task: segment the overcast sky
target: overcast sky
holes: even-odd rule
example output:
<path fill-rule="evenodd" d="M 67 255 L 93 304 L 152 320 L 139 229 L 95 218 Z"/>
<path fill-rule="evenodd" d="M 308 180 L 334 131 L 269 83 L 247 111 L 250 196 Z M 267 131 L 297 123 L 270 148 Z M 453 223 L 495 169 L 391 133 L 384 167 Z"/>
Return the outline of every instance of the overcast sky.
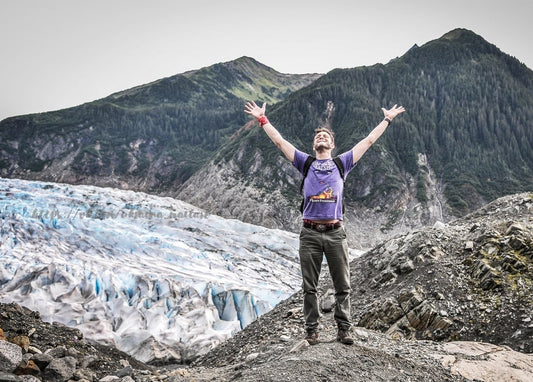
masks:
<path fill-rule="evenodd" d="M 190 70 L 246 56 L 250 56 L 282 73 L 325 73 L 335 68 L 347 68 L 386 62 L 405 53 L 414 43 L 421 45 L 459 27 L 470 29 L 533 69 L 533 0 L 440 0 L 366 1 L 352 0 L 267 0 L 263 1 L 215 0 L 0 0 L 0 120 L 10 116 L 61 109 L 102 98 L 112 93 Z"/>

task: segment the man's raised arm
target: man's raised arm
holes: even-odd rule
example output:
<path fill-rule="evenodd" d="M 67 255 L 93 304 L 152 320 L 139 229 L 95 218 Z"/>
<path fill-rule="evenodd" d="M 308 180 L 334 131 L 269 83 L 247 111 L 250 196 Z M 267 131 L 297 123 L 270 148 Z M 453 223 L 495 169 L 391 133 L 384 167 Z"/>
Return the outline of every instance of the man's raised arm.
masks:
<path fill-rule="evenodd" d="M 257 106 L 254 101 L 246 103 L 244 111 L 249 114 L 256 118 L 261 126 L 269 137 L 290 161 L 293 162 L 295 153 L 295 147 L 290 143 L 284 139 L 281 135 L 267 119 L 265 113 L 266 107 L 266 103 L 263 103 L 262 107 Z"/>
<path fill-rule="evenodd" d="M 363 155 L 377 140 L 384 132 L 393 119 L 399 114 L 404 112 L 405 110 L 403 106 L 398 107 L 395 104 L 392 109 L 386 110 L 385 108 L 381 108 L 384 114 L 384 119 L 373 129 L 369 135 L 358 143 L 353 147 L 353 163 L 355 164 Z"/>

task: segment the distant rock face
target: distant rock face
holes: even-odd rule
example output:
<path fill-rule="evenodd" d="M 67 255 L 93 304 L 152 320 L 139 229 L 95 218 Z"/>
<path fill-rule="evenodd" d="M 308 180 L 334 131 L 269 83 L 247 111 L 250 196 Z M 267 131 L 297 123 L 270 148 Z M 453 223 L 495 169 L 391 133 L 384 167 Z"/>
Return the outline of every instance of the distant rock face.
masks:
<path fill-rule="evenodd" d="M 445 340 L 467 340 L 484 341 L 509 346 L 516 350 L 528 353 L 533 352 L 533 301 L 530 296 L 533 285 L 533 201 L 530 194 L 521 194 L 499 199 L 479 211 L 449 224 L 417 230 L 391 239 L 376 247 L 351 264 L 353 293 L 352 302 L 357 325 L 386 332 L 394 336 L 409 338 Z"/>
<path fill-rule="evenodd" d="M 191 180 L 186 183 L 176 196 L 177 198 L 188 202 L 214 214 L 228 218 L 234 218 L 246 222 L 272 228 L 286 229 L 290 231 L 296 231 L 300 225 L 301 216 L 298 206 L 285 197 L 280 189 L 273 183 L 269 190 L 255 184 L 249 179 L 244 179 L 237 163 L 231 161 L 216 164 L 212 163 L 193 176 Z M 249 164 L 251 168 L 255 168 L 263 172 L 276 171 L 270 168 L 260 168 L 259 163 L 262 159 L 256 158 L 257 162 Z M 280 168 L 293 167 L 280 157 Z M 297 172 L 289 170 L 293 176 L 297 176 Z M 295 189 L 298 187 L 293 179 Z"/>
<path fill-rule="evenodd" d="M 174 196 L 217 215 L 271 228 L 278 228 L 294 232 L 300 232 L 302 215 L 299 210 L 301 198 L 298 194 L 301 176 L 295 168 L 279 153 L 274 167 L 268 166 L 260 154 L 256 153 L 252 162 L 239 163 L 239 156 L 229 161 L 210 162 L 189 179 L 185 183 Z M 403 180 L 404 188 L 388 198 L 378 200 L 379 207 L 371 208 L 360 203 L 346 200 L 344 223 L 347 229 L 348 242 L 351 248 L 368 249 L 394 235 L 437 222 L 450 220 L 447 205 L 441 190 L 442 185 L 438 182 L 424 155 L 420 154 L 419 165 L 427 174 L 425 187 L 428 200 L 422 205 L 416 198 L 415 180 L 407 174 Z M 278 181 L 270 181 L 274 172 L 279 175 Z M 254 151 L 254 148 L 244 147 L 239 151 L 243 153 L 249 150 Z M 243 173 L 242 167 L 249 168 L 248 173 Z M 361 164 L 362 168 L 369 165 Z"/>

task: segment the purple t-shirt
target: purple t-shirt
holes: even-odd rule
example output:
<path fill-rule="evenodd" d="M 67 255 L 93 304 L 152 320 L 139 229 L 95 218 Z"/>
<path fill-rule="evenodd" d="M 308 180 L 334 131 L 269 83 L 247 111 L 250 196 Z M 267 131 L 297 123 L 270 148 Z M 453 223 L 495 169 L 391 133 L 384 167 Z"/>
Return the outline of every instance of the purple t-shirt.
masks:
<path fill-rule="evenodd" d="M 312 163 L 304 182 L 303 192 L 304 196 L 304 200 L 303 219 L 318 220 L 343 219 L 342 210 L 342 199 L 344 184 L 343 180 L 333 159 L 317 160 Z M 344 177 L 354 168 L 353 157 L 353 151 L 350 150 L 338 156 L 344 165 Z M 293 165 L 303 174 L 304 165 L 309 154 L 296 150 L 294 157 Z"/>

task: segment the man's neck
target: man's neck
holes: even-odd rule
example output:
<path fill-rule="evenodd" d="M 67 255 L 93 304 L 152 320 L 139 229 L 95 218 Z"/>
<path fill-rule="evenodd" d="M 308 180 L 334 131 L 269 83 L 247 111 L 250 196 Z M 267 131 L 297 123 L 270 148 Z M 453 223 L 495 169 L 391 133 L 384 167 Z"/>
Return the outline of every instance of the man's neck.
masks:
<path fill-rule="evenodd" d="M 316 151 L 316 159 L 321 160 L 330 159 L 332 158 L 331 154 L 331 150 L 326 150 L 322 151 Z"/>

